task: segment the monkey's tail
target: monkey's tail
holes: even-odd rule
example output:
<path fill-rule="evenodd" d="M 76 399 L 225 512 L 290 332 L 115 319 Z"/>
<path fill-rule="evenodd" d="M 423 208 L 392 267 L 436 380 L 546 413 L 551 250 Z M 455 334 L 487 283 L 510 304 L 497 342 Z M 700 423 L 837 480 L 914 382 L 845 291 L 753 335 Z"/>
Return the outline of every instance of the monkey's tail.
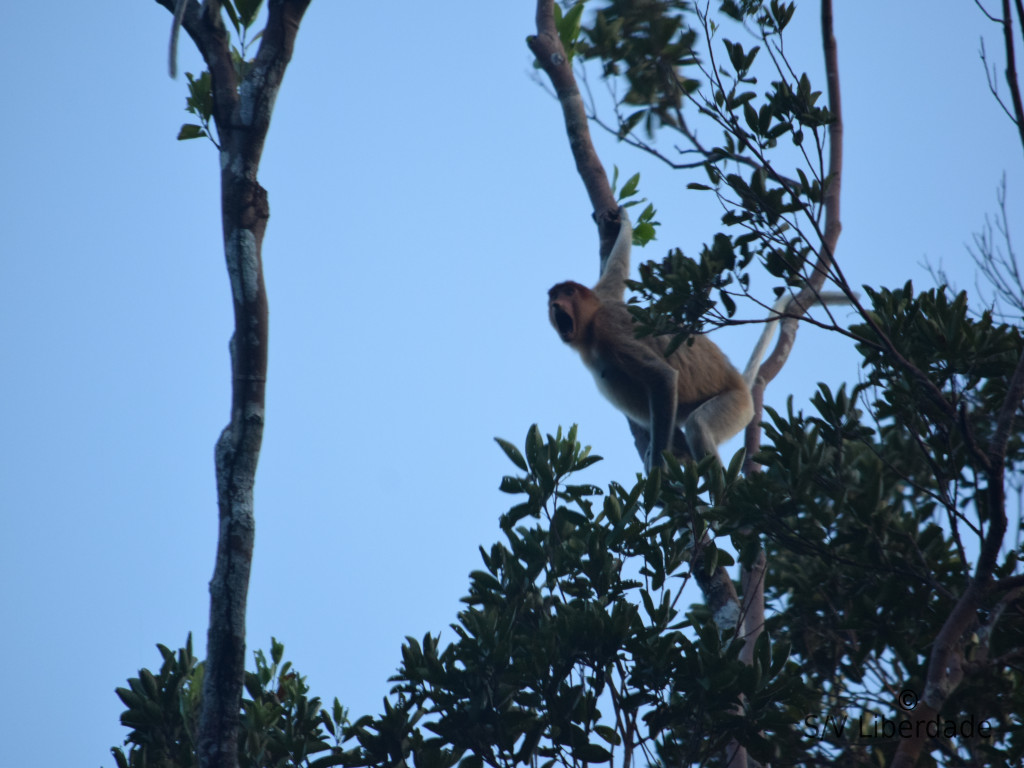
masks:
<path fill-rule="evenodd" d="M 179 33 L 182 23 L 185 10 L 187 4 L 187 0 L 177 0 L 173 17 L 171 35 L 169 49 L 169 73 L 172 79 L 176 77 L 176 58 Z"/>
<path fill-rule="evenodd" d="M 772 340 L 779 321 L 779 317 L 786 309 L 794 297 L 787 294 L 779 298 L 772 307 L 769 318 L 742 375 L 748 387 L 752 388 L 763 358 Z"/>

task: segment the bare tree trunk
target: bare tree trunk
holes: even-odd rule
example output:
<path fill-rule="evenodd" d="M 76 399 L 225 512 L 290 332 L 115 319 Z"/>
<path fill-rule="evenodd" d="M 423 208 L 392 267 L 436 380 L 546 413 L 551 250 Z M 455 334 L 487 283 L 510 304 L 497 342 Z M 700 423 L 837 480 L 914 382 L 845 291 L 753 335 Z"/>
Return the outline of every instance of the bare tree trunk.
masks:
<path fill-rule="evenodd" d="M 215 460 L 220 525 L 215 569 L 210 585 L 211 605 L 197 751 L 202 768 L 235 768 L 238 764 L 237 738 L 244 673 L 246 603 L 255 534 L 253 490 L 263 431 L 269 331 L 268 305 L 262 270 L 262 244 L 270 211 L 266 193 L 256 178 L 275 99 L 292 53 L 299 23 L 311 0 L 270 0 L 268 20 L 257 55 L 244 80 L 239 81 L 231 56 L 229 42 L 217 1 L 204 4 L 210 12 L 202 13 L 197 0 L 188 0 L 182 24 L 201 52 L 212 75 L 213 115 L 220 143 L 222 224 L 225 254 L 234 307 L 235 329 L 230 343 L 232 378 L 231 416 L 216 445 Z M 173 13 L 174 0 L 156 0 Z"/>

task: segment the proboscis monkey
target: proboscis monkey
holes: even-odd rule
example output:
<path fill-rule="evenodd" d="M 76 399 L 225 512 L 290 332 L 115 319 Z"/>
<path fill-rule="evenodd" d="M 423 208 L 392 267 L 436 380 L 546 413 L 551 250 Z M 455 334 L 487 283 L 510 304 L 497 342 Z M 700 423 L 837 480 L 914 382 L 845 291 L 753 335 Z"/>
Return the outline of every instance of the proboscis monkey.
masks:
<path fill-rule="evenodd" d="M 592 289 L 572 281 L 559 283 L 549 290 L 549 318 L 561 339 L 577 351 L 602 392 L 627 418 L 648 432 L 651 440 L 645 456 L 645 469 L 663 464 L 662 452 L 670 447 L 678 457 L 692 461 L 717 452 L 717 446 L 745 428 L 753 416 L 751 387 L 774 330 L 778 313 L 785 309 L 789 296 L 778 301 L 742 376 L 713 341 L 700 334 L 665 357 L 666 340 L 656 337 L 635 338 L 632 318 L 624 302 L 625 281 L 629 272 L 632 229 L 625 210 L 620 208 L 620 229 L 598 284 Z"/>

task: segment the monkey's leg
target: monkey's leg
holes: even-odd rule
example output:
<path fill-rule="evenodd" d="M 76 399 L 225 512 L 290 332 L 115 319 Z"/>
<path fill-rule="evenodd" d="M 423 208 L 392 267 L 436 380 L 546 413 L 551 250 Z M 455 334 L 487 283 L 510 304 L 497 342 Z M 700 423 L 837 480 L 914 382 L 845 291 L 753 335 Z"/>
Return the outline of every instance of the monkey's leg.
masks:
<path fill-rule="evenodd" d="M 687 419 L 684 426 L 686 440 L 693 454 L 698 460 L 709 454 L 713 454 L 721 460 L 716 447 L 743 429 L 750 421 L 753 416 L 753 404 L 749 391 L 743 388 L 729 390 L 718 395 L 704 403 L 692 412 Z"/>
<path fill-rule="evenodd" d="M 693 452 L 690 447 L 682 428 L 676 428 L 673 434 L 672 445 L 672 451 L 673 455 L 680 460 L 686 462 L 691 462 L 696 460 Z"/>
<path fill-rule="evenodd" d="M 649 404 L 650 441 L 645 457 L 645 469 L 648 473 L 654 466 L 664 466 L 663 452 L 673 446 L 676 429 L 675 421 L 677 409 L 677 382 L 678 372 L 669 366 L 665 365 L 651 368 L 648 374 L 647 381 Z"/>

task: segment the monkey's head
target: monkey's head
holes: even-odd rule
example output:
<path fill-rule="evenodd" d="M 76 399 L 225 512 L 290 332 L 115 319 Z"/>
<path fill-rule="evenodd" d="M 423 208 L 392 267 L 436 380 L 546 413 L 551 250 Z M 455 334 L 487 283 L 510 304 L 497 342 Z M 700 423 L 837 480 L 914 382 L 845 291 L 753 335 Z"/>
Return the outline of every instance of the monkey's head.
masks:
<path fill-rule="evenodd" d="M 566 281 L 553 286 L 549 291 L 549 320 L 563 341 L 572 345 L 581 343 L 583 335 L 588 327 L 594 313 L 600 305 L 600 301 L 591 289 L 573 281 Z"/>

